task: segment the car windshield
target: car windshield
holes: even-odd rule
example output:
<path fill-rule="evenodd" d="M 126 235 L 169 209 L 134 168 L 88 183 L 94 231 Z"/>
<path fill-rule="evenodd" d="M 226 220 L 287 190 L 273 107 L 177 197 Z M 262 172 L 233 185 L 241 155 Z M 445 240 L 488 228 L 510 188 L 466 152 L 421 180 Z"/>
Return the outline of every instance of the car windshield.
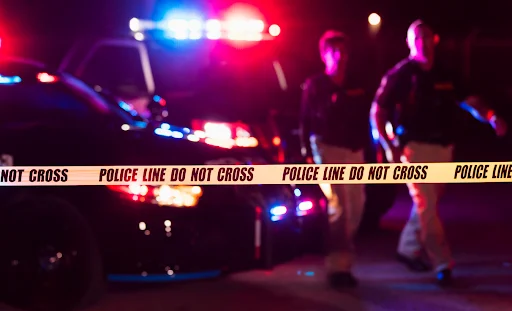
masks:
<path fill-rule="evenodd" d="M 174 115 L 185 121 L 194 118 L 209 118 L 250 120 L 262 117 L 281 99 L 286 87 L 286 81 L 279 62 L 272 57 L 268 46 L 257 46 L 241 49 L 228 45 L 205 41 L 194 41 L 172 46 L 154 42 L 148 43 L 151 67 L 155 81 L 156 92 L 168 101 L 170 117 Z"/>

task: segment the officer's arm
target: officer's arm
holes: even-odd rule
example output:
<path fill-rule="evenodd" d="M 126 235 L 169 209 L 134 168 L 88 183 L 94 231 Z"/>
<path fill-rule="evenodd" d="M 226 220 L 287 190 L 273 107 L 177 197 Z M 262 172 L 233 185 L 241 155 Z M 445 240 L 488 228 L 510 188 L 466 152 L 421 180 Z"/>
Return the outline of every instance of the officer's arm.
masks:
<path fill-rule="evenodd" d="M 486 123 L 490 123 L 496 119 L 496 115 L 494 111 L 487 105 L 481 97 L 472 95 L 469 96 L 459 104 L 460 107 L 468 112 L 476 119 L 482 122 Z"/>
<path fill-rule="evenodd" d="M 476 119 L 484 123 L 486 123 L 492 126 L 498 136 L 502 136 L 506 135 L 507 131 L 507 123 L 498 115 L 490 108 L 489 108 L 481 98 L 476 96 L 469 96 L 466 100 L 459 104 L 460 107 L 467 111 Z"/>
<path fill-rule="evenodd" d="M 370 116 L 370 121 L 372 129 L 377 131 L 379 135 L 379 141 L 384 149 L 388 150 L 395 145 L 391 139 L 387 134 L 386 129 L 386 125 L 390 120 L 392 110 L 393 111 L 397 101 L 398 87 L 398 73 L 388 73 L 382 78 L 380 86 L 377 91 L 373 101 Z"/>
<path fill-rule="evenodd" d="M 455 80 L 456 95 L 459 102 L 459 107 L 468 112 L 477 120 L 481 122 L 490 124 L 493 128 L 497 131 L 498 135 L 504 134 L 503 131 L 506 131 L 506 126 L 504 122 L 497 116 L 494 110 L 490 108 L 483 98 L 477 95 L 470 93 L 469 88 L 463 81 L 460 77 L 456 77 Z"/>
<path fill-rule="evenodd" d="M 308 80 L 302 84 L 302 93 L 300 113 L 300 126 L 299 131 L 301 146 L 301 152 L 304 157 L 308 157 L 312 156 L 311 146 L 309 141 L 309 137 L 311 132 L 311 107 L 314 95 L 314 88 L 311 80 Z"/>

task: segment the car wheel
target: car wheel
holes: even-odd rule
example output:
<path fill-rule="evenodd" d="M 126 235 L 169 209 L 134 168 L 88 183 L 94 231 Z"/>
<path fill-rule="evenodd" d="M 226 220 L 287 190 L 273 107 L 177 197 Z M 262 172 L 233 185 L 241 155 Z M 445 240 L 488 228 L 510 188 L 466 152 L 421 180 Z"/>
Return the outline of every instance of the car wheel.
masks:
<path fill-rule="evenodd" d="M 42 198 L 30 197 L 4 207 L 2 215 L 2 234 L 0 238 L 0 246 L 2 250 L 0 257 L 0 293 L 9 304 L 29 310 L 68 310 L 91 304 L 99 298 L 105 289 L 105 282 L 100 254 L 91 229 L 86 221 L 73 206 L 64 201 L 57 198 L 46 197 Z"/>

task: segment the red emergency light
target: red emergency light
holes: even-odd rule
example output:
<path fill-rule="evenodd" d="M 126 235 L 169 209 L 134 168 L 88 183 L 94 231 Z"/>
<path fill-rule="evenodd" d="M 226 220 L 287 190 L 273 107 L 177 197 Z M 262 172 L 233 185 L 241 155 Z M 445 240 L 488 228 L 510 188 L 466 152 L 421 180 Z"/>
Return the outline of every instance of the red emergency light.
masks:
<path fill-rule="evenodd" d="M 54 83 L 58 81 L 58 77 L 57 76 L 51 75 L 45 72 L 41 72 L 43 73 L 39 73 L 37 76 L 38 81 L 42 83 Z"/>

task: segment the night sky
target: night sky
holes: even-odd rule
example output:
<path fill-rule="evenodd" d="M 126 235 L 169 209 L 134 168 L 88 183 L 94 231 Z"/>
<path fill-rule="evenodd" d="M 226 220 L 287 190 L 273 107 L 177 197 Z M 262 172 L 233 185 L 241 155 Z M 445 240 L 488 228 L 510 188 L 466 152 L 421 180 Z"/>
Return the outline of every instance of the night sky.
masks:
<path fill-rule="evenodd" d="M 368 29 L 367 18 L 370 13 L 376 12 L 382 16 L 382 26 L 380 31 L 381 49 L 370 48 L 368 53 L 388 53 L 384 67 L 391 65 L 406 54 L 405 35 L 408 25 L 417 18 L 422 18 L 433 25 L 443 39 L 454 34 L 464 37 L 473 29 L 486 30 L 510 38 L 512 30 L 509 16 L 512 11 L 512 1 L 498 0 L 482 0 L 474 1 L 452 0 L 416 1 L 396 0 L 273 0 L 249 0 L 243 2 L 255 4 L 272 23 L 278 23 L 282 28 L 281 40 L 286 43 L 287 48 L 297 55 L 302 53 L 304 58 L 315 61 L 320 65 L 317 48 L 317 41 L 322 32 L 329 28 L 337 28 L 346 32 L 360 42 L 368 41 Z M 0 34 L 3 44 L 2 49 L 17 55 L 34 58 L 50 63 L 60 61 L 72 42 L 86 35 L 119 35 L 128 33 L 128 23 L 131 17 L 149 18 L 173 7 L 178 8 L 195 7 L 199 10 L 215 12 L 237 1 L 227 0 L 182 0 L 178 1 L 154 0 L 91 0 L 87 1 L 59 0 L 1 0 L 0 11 Z M 365 59 L 375 56 L 360 54 Z"/>
<path fill-rule="evenodd" d="M 496 0 L 484 1 L 474 1 L 450 0 L 444 1 L 366 0 L 353 1 L 341 0 L 283 0 L 273 1 L 265 0 L 259 1 L 246 1 L 256 3 L 267 15 L 291 25 L 302 26 L 334 23 L 342 20 L 348 23 L 358 23 L 365 24 L 369 13 L 376 12 L 381 15 L 385 26 L 402 28 L 417 17 L 425 18 L 443 29 L 465 29 L 471 26 L 485 27 L 498 29 L 503 28 L 512 29 L 508 18 L 512 9 L 511 1 Z M 113 30 L 120 27 L 124 27 L 131 16 L 148 14 L 152 2 L 179 7 L 186 3 L 190 5 L 197 3 L 204 6 L 205 2 L 211 7 L 221 7 L 226 5 L 227 1 L 223 0 L 200 2 L 192 0 L 186 1 L 171 1 L 153 0 L 149 1 L 125 0 L 92 0 L 86 1 L 52 0 L 39 1 L 33 0 L 2 0 L 0 8 L 0 27 L 3 33 L 7 31 L 12 35 L 42 34 L 49 35 L 69 34 L 81 32 Z"/>

